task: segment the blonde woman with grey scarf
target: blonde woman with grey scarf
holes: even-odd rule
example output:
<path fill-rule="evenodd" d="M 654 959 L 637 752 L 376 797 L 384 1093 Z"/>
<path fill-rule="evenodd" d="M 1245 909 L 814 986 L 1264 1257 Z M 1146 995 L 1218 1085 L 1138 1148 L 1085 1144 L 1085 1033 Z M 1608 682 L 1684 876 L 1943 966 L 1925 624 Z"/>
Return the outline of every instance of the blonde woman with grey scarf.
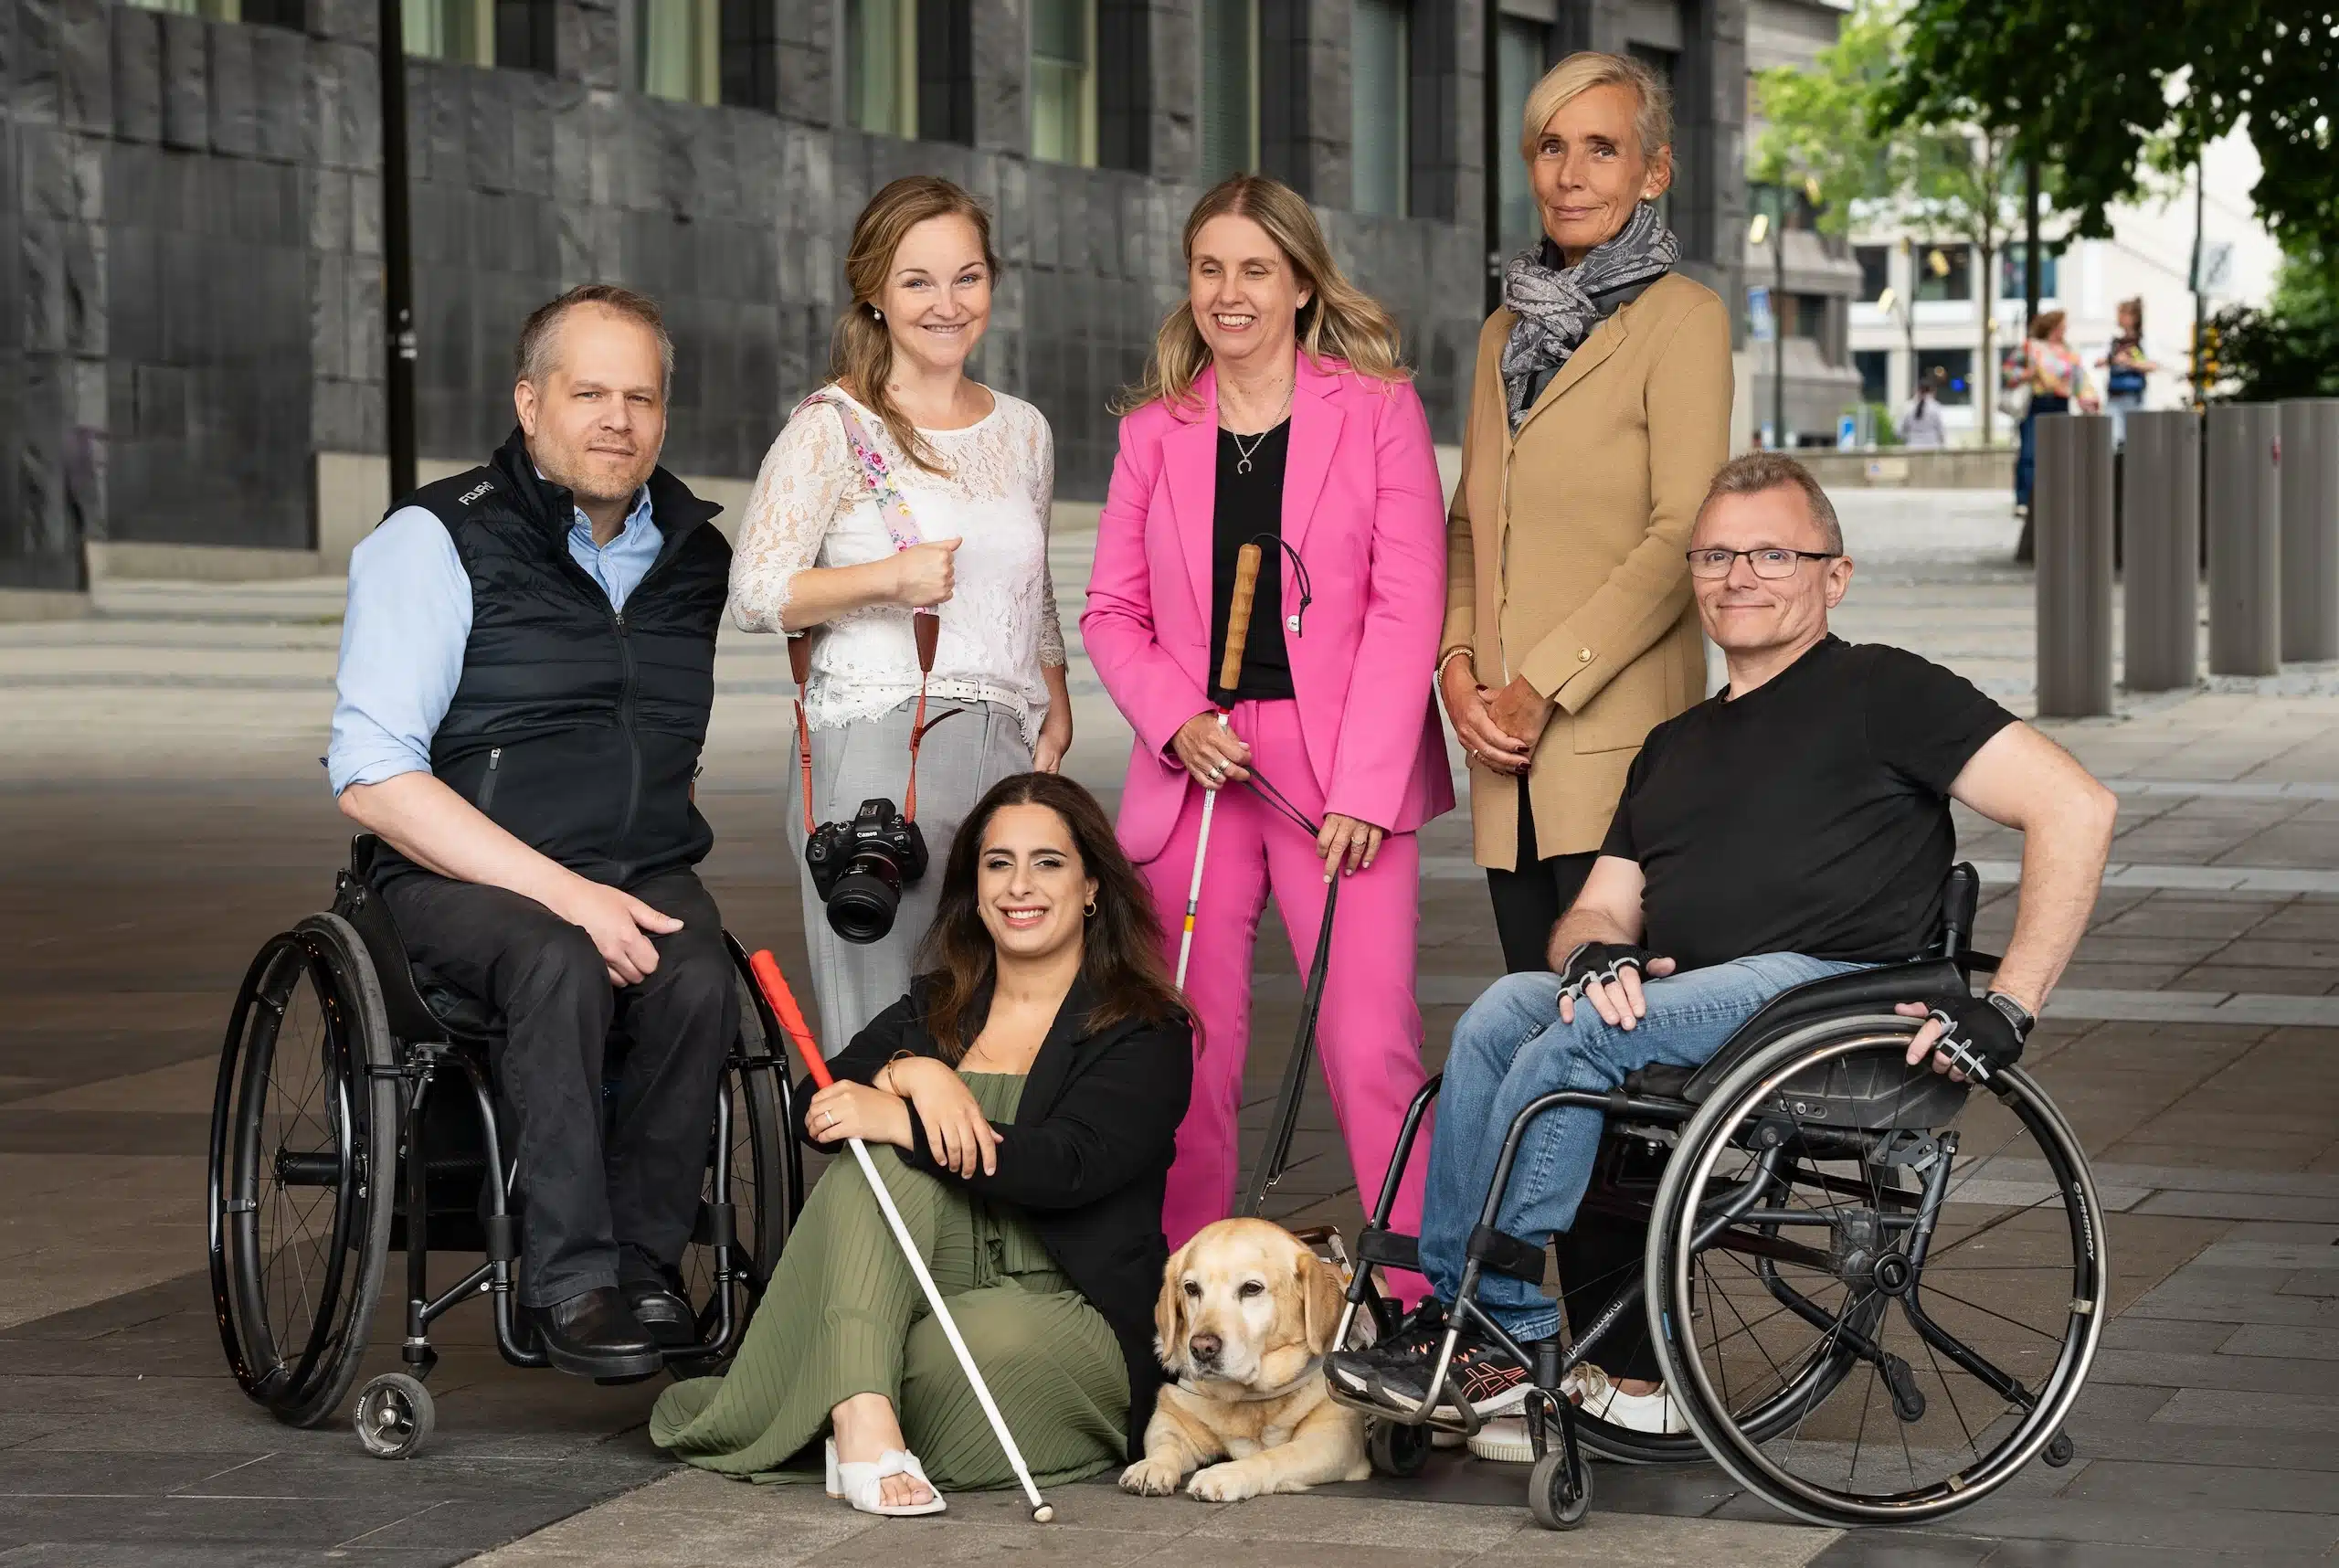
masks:
<path fill-rule="evenodd" d="M 1559 969 L 1567 956 L 1549 950 L 1554 926 L 1579 893 L 1646 732 L 1705 696 L 1703 648 L 1684 556 L 1699 503 L 1727 454 L 1732 378 L 1728 310 L 1712 291 L 1673 270 L 1680 249 L 1656 206 L 1673 178 L 1669 94 L 1642 64 L 1589 51 L 1561 61 L 1529 95 L 1519 143 L 1546 237 L 1507 267 L 1503 303 L 1483 328 L 1459 487 L 1449 514 L 1449 598 L 1437 674 L 1441 696 L 1468 759 L 1476 863 L 1486 868 L 1508 969 Z M 1682 1431 L 1638 1321 L 1612 1327 L 1578 1392 L 1595 1438 L 1613 1429 L 1626 1445 Z M 1588 1213 L 1559 1241 L 1568 1317 L 1582 1334 L 1641 1263 L 1643 1230 Z M 1529 1458 L 1524 1434 L 1511 1417 L 1472 1439 L 1481 1457 Z"/>

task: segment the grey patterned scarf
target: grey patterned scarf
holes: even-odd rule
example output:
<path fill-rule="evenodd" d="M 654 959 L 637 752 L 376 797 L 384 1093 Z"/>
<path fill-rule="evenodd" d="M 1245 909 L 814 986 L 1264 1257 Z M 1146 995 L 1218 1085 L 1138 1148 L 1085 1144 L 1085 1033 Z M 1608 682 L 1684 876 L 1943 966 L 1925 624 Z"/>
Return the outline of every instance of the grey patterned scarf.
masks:
<path fill-rule="evenodd" d="M 1533 393 L 1567 360 L 1604 316 L 1672 268 L 1680 252 L 1678 240 L 1652 204 L 1643 201 L 1615 237 L 1593 248 L 1575 266 L 1561 268 L 1557 250 L 1548 241 L 1510 260 L 1504 275 L 1503 302 L 1518 318 L 1506 343 L 1500 365 L 1510 429 L 1516 431 L 1529 408 Z"/>

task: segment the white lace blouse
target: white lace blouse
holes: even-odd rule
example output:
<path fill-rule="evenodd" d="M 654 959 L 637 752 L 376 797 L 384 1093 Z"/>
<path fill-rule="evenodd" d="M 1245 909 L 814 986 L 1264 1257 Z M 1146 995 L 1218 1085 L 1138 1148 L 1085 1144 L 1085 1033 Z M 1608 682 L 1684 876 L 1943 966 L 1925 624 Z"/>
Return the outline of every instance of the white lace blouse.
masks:
<path fill-rule="evenodd" d="M 929 693 L 943 700 L 998 702 L 1018 712 L 1027 746 L 1033 743 L 1049 702 L 1041 670 L 1064 664 L 1065 654 L 1046 554 L 1053 476 L 1052 431 L 1043 416 L 1031 404 L 995 390 L 992 413 L 965 429 L 922 431 L 948 472 L 934 474 L 909 461 L 876 415 L 859 405 L 925 539 L 958 537 L 953 597 L 940 608 L 940 632 Z M 895 547 L 851 452 L 838 410 L 816 404 L 790 420 L 767 453 L 750 498 L 731 571 L 729 606 L 734 623 L 746 630 L 779 632 L 793 578 L 801 570 L 861 565 L 890 556 Z M 909 610 L 880 605 L 847 612 L 815 629 L 804 705 L 810 728 L 833 729 L 883 714 L 917 693 L 919 677 Z"/>

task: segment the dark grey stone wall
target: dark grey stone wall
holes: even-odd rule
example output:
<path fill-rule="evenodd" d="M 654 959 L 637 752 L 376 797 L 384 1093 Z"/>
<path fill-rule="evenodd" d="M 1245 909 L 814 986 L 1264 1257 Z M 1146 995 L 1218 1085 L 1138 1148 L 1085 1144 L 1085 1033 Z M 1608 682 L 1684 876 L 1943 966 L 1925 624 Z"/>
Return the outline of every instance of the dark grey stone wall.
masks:
<path fill-rule="evenodd" d="M 1007 270 L 979 373 L 1042 406 L 1056 426 L 1061 493 L 1100 496 L 1114 456 L 1110 394 L 1138 375 L 1159 321 L 1183 293 L 1177 238 L 1193 196 L 1194 0 L 1106 0 L 1109 35 L 1144 45 L 1106 63 L 1106 169 L 1063 168 L 1025 156 L 1025 0 L 962 0 L 974 42 L 964 62 L 968 143 L 894 141 L 839 129 L 834 0 L 771 0 L 778 112 L 672 104 L 628 92 L 620 0 L 550 0 L 551 73 L 409 62 L 419 439 L 428 457 L 480 456 L 511 428 L 509 344 L 528 310 L 568 284 L 604 278 L 648 290 L 667 308 L 679 354 L 667 461 L 683 471 L 750 475 L 789 406 L 821 379 L 851 219 L 884 180 L 918 171 L 957 178 L 991 205 Z M 307 0 L 307 30 L 209 23 L 99 0 L 0 0 L 0 586 L 75 588 L 90 539 L 305 548 L 312 543 L 312 454 L 384 448 L 378 99 L 372 0 Z M 1417 0 L 1415 89 L 1415 218 L 1349 214 L 1347 8 L 1329 0 L 1275 0 L 1284 69 L 1295 89 L 1285 144 L 1348 268 L 1397 313 L 1439 435 L 1457 432 L 1480 299 L 1476 42 L 1484 0 Z M 1703 130 L 1741 73 L 1743 0 L 1697 0 L 1722 33 L 1699 118 L 1700 162 L 1734 158 L 1734 127 Z M 1736 208 L 1720 206 L 1699 232 L 1729 232 Z M 1606 5 L 1586 10 L 1590 32 L 1614 25 Z"/>

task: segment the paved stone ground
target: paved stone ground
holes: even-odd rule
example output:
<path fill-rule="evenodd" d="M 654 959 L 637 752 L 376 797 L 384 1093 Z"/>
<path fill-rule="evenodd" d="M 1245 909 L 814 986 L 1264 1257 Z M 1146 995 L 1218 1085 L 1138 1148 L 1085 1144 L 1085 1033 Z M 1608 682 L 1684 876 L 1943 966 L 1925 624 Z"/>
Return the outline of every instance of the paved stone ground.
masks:
<path fill-rule="evenodd" d="M 397 1467 L 363 1459 L 344 1425 L 299 1433 L 270 1423 L 227 1379 L 203 1277 L 203 1151 L 220 1026 L 237 978 L 265 935 L 324 903 L 344 834 L 317 769 L 337 630 L 339 584 L 113 587 L 95 621 L 0 628 L 0 828 L 9 847 L 0 897 L 0 1565 L 376 1563 L 769 1563 L 894 1559 L 918 1550 L 1069 1561 L 1271 1562 L 1327 1547 L 1360 1564 L 1516 1561 L 1963 1565 L 2325 1561 L 2339 1540 L 2339 676 L 2330 666 L 2126 702 L 2119 717 L 2052 728 L 2123 795 L 2114 876 L 2032 1056 L 2094 1157 L 2110 1218 L 2116 1315 L 2072 1429 L 2078 1462 L 2030 1472 L 1941 1531 L 1842 1536 L 1783 1522 L 1710 1468 L 1601 1471 L 1594 1520 L 1579 1534 L 1550 1537 L 1526 1522 L 1518 1470 L 1440 1457 L 1428 1477 L 1221 1508 L 1068 1488 L 1055 1529 L 1034 1536 L 1011 1498 L 956 1499 L 948 1520 L 878 1527 L 799 1489 L 748 1489 L 673 1471 L 639 1429 L 655 1385 L 611 1391 L 502 1365 L 474 1309 L 444 1319 L 439 1434 L 427 1455 Z M 1859 492 L 1841 498 L 1859 572 L 1839 629 L 1943 658 L 2024 712 L 2029 708 L 2028 580 L 2001 564 L 2013 533 L 1995 498 Z M 734 930 L 800 957 L 793 879 L 775 800 L 787 753 L 786 666 L 768 641 L 726 639 L 704 799 L 722 839 L 707 870 Z M 1495 969 L 1485 895 L 1457 816 L 1425 832 L 1424 996 L 1431 1056 Z M 1297 978 L 1273 918 L 1265 936 L 1246 1118 L 1256 1147 L 1297 1012 Z M 1318 1087 L 1276 1212 L 1355 1225 L 1359 1211 Z M 1085 668 L 1077 669 L 1075 775 L 1109 791 L 1127 736 Z M 1969 821 L 1963 843 L 1995 885 L 1982 937 L 2004 938 L 2019 842 Z M 1061 536 L 1055 574 L 1069 598 L 1085 577 L 1086 538 Z M 397 1326 L 382 1319 L 373 1354 L 386 1368 Z"/>

